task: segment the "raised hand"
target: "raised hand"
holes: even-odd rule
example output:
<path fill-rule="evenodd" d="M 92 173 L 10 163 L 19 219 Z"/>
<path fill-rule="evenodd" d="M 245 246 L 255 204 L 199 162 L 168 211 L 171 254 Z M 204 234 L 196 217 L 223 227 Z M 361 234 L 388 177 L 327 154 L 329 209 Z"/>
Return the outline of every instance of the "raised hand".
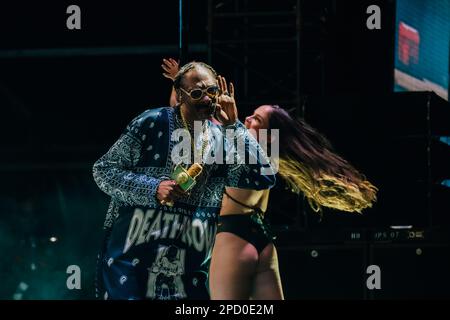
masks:
<path fill-rule="evenodd" d="M 230 81 L 229 87 L 229 91 L 228 88 L 227 83 L 225 78 L 221 76 L 218 76 L 218 83 L 220 90 L 220 94 L 217 100 L 217 104 L 216 105 L 217 109 L 216 116 L 220 122 L 224 125 L 228 125 L 235 124 L 238 119 L 238 113 L 236 104 L 234 96 L 235 91 L 234 90 L 234 86 Z"/>
<path fill-rule="evenodd" d="M 167 59 L 163 59 L 163 64 L 161 65 L 162 69 L 166 72 L 163 72 L 163 76 L 174 81 L 175 77 L 179 70 L 179 62 L 178 62 L 171 58 Z"/>

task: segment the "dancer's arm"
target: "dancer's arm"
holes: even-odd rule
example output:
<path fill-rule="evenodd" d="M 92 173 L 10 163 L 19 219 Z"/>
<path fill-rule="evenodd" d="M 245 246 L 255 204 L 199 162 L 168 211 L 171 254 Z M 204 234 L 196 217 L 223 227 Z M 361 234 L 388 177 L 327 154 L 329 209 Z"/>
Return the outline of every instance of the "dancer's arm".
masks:
<path fill-rule="evenodd" d="M 164 71 L 163 76 L 174 81 L 175 77 L 179 70 L 179 62 L 178 62 L 171 58 L 167 59 L 163 59 L 163 63 L 161 66 Z M 175 107 L 178 103 L 177 94 L 175 89 L 172 86 L 172 89 L 169 102 L 170 106 Z"/>

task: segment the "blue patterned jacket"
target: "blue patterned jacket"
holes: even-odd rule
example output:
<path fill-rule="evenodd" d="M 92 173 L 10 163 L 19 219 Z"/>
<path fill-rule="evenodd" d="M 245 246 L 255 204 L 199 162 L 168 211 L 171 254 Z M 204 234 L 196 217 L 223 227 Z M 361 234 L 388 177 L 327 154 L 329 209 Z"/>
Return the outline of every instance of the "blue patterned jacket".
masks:
<path fill-rule="evenodd" d="M 225 186 L 259 190 L 269 188 L 275 184 L 275 175 L 269 169 L 269 174 L 261 175 L 259 170 L 263 167 L 270 168 L 266 161 L 261 161 L 264 154 L 256 141 L 239 121 L 234 127 L 239 137 L 244 139 L 247 157 L 257 151 L 255 164 L 206 164 L 196 184 L 189 194 L 176 201 L 173 207 L 163 206 L 157 201 L 156 194 L 159 183 L 163 180 L 169 180 L 175 165 L 171 156 L 173 149 L 177 142 L 171 139 L 173 131 L 183 127 L 178 108 L 164 107 L 145 111 L 131 122 L 119 139 L 93 166 L 93 175 L 98 187 L 112 198 L 110 203 L 104 225 L 108 236 L 99 260 L 97 286 L 97 293 L 104 298 L 125 299 L 187 299 L 207 298 L 206 281 L 207 265 L 214 240 L 217 219 Z M 223 132 L 223 128 L 208 122 L 209 151 L 213 153 L 225 145 L 224 154 L 229 150 L 230 141 L 221 145 L 216 138 Z"/>

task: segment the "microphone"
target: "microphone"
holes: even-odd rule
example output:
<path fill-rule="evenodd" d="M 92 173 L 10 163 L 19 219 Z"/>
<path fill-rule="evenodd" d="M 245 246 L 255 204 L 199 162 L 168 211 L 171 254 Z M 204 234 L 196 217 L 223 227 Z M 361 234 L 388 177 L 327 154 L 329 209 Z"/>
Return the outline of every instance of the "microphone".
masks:
<path fill-rule="evenodd" d="M 189 191 L 196 183 L 196 179 L 203 169 L 201 165 L 198 163 L 193 163 L 187 170 L 182 167 L 181 165 L 177 165 L 174 170 L 172 174 L 172 179 L 174 179 L 180 186 L 184 191 Z"/>
<path fill-rule="evenodd" d="M 179 186 L 185 191 L 189 191 L 196 183 L 196 178 L 203 170 L 202 166 L 198 163 L 194 163 L 194 164 L 190 166 L 187 170 L 180 165 L 176 165 L 172 174 L 171 178 L 176 181 Z M 160 204 L 171 207 L 174 205 L 174 201 L 167 201 L 163 200 Z"/>

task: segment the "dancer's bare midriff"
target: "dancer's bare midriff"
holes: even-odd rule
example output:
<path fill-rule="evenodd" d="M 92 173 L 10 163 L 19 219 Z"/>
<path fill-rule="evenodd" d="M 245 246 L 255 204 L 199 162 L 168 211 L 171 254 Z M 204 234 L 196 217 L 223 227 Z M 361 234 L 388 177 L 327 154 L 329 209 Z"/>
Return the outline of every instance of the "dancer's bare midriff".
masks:
<path fill-rule="evenodd" d="M 227 187 L 226 192 L 232 197 L 242 203 L 250 207 L 256 207 L 260 208 L 262 212 L 266 212 L 269 195 L 269 189 L 259 191 L 255 190 L 243 189 Z M 245 207 L 232 200 L 225 194 L 224 194 L 221 208 L 220 215 L 241 214 L 249 214 L 253 212 L 253 210 L 247 207 Z"/>

